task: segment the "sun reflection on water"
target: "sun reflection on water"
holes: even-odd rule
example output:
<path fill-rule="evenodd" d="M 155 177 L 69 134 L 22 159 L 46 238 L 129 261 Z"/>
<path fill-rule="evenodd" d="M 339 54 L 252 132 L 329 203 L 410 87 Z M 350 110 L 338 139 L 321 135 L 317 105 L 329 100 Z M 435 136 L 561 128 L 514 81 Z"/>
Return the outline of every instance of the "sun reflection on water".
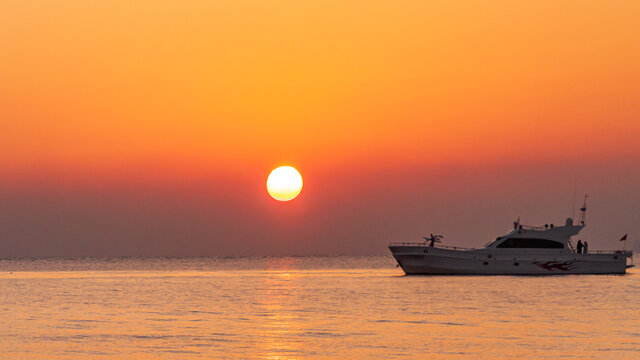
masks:
<path fill-rule="evenodd" d="M 266 316 L 261 326 L 265 338 L 261 344 L 263 357 L 267 359 L 288 360 L 299 359 L 299 344 L 291 339 L 295 338 L 291 334 L 300 332 L 299 316 L 292 311 L 290 304 L 302 300 L 296 297 L 296 282 L 292 278 L 291 270 L 293 262 L 292 258 L 269 258 L 267 262 L 268 275 L 262 279 L 261 287 L 262 291 L 259 301 L 259 306 Z"/>

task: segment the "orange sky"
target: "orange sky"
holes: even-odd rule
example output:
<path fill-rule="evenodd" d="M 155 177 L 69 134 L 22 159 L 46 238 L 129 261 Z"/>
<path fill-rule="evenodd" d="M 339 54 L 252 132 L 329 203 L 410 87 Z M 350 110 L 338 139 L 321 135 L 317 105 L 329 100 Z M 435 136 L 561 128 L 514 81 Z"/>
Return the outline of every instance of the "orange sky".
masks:
<path fill-rule="evenodd" d="M 492 157 L 550 157 L 598 154 L 605 156 L 638 155 L 640 80 L 640 4 L 635 1 L 444 1 L 440 2 L 336 1 L 311 2 L 289 1 L 135 1 L 21 1 L 1 3 L 0 107 L 2 111 L 2 165 L 20 168 L 39 162 L 96 166 L 133 161 L 225 163 L 240 167 L 275 161 L 331 162 L 334 156 L 358 159 L 379 156 L 424 162 L 483 161 Z"/>
<path fill-rule="evenodd" d="M 500 164 L 560 164 L 570 161 L 608 163 L 622 168 L 640 158 L 640 2 L 636 1 L 273 1 L 251 0 L 219 1 L 38 1 L 0 1 L 0 177 L 10 194 L 18 183 L 31 182 L 43 188 L 65 184 L 71 189 L 106 180 L 115 184 L 157 183 L 173 178 L 222 179 L 217 183 L 263 183 L 270 169 L 285 163 L 297 166 L 303 174 L 360 178 L 374 169 L 446 169 L 452 167 L 499 168 Z"/>

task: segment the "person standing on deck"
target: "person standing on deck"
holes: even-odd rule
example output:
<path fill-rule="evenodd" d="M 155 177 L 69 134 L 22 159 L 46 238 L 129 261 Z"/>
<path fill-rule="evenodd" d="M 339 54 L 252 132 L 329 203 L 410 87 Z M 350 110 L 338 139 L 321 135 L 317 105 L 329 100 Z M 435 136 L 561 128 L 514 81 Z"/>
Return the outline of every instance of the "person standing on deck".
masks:
<path fill-rule="evenodd" d="M 586 241 L 584 242 L 583 253 L 586 254 L 588 253 L 588 242 Z"/>
<path fill-rule="evenodd" d="M 576 248 L 577 246 L 577 253 L 580 254 L 582 253 L 583 248 L 583 244 L 581 240 L 578 240 L 577 244 Z"/>

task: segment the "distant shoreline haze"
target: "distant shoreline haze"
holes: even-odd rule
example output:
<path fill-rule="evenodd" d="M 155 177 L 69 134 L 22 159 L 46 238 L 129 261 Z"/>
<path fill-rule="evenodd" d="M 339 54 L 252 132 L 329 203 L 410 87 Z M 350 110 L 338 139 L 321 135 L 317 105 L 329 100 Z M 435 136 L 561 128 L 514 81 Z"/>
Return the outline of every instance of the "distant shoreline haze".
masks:
<path fill-rule="evenodd" d="M 387 254 L 389 242 L 422 241 L 421 236 L 430 232 L 445 234 L 444 245 L 479 247 L 510 229 L 518 215 L 525 224 L 540 225 L 547 223 L 560 224 L 581 206 L 583 193 L 589 192 L 587 226 L 575 239 L 588 240 L 591 249 L 614 249 L 623 245 L 618 240 L 625 233 L 629 233 L 629 247 L 640 233 L 638 207 L 640 174 L 631 161 L 620 167 L 604 163 L 555 165 L 541 165 L 527 169 L 499 166 L 483 168 L 432 166 L 349 170 L 349 167 L 305 172 L 305 189 L 298 198 L 288 203 L 275 202 L 266 192 L 263 174 L 225 179 L 223 174 L 197 180 L 177 178 L 162 184 L 128 183 L 94 184 L 86 181 L 79 187 L 42 182 L 20 186 L 5 184 L 0 191 L 0 257 L 165 256 L 330 255 L 364 255 Z M 575 188 L 575 210 L 571 204 Z"/>

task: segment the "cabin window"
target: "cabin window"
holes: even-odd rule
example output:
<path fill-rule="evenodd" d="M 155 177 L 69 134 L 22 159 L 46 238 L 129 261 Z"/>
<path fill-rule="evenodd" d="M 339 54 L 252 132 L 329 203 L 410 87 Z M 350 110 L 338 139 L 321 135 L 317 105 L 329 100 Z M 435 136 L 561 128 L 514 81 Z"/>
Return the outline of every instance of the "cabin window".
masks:
<path fill-rule="evenodd" d="M 497 244 L 497 248 L 525 248 L 548 249 L 557 249 L 564 248 L 563 244 L 559 242 L 551 240 L 544 239 L 526 238 L 508 238 L 498 245 Z"/>

